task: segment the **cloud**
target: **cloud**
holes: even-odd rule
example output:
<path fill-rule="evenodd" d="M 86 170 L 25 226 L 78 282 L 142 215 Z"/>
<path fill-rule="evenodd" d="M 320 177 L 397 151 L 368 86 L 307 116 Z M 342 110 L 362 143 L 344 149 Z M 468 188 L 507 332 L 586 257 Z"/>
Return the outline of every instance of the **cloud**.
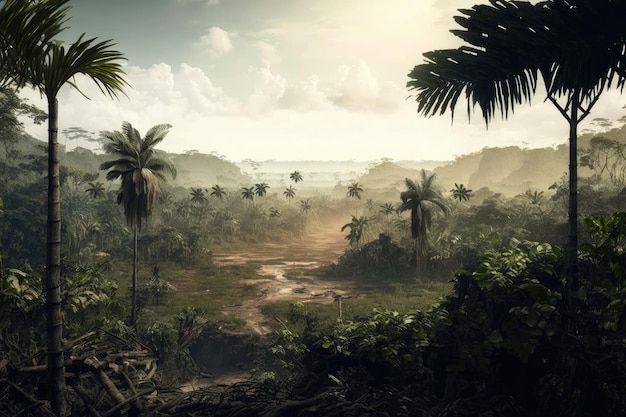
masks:
<path fill-rule="evenodd" d="M 323 91 L 319 87 L 319 76 L 313 75 L 306 80 L 298 84 L 292 85 L 288 85 L 285 90 L 283 95 L 278 103 L 279 107 L 285 109 L 289 109 L 297 111 L 310 111 L 330 109 L 333 105 L 328 99 Z"/>
<path fill-rule="evenodd" d="M 338 81 L 333 89 L 330 93 L 330 100 L 338 106 L 347 109 L 355 111 L 390 111 L 396 108 L 399 102 L 400 93 L 400 89 L 390 83 L 379 85 L 378 81 L 364 60 L 359 60 L 355 65 L 349 66 L 343 65 L 338 68 Z"/>
<path fill-rule="evenodd" d="M 207 34 L 202 36 L 200 40 L 202 44 L 211 55 L 222 55 L 227 53 L 234 48 L 230 38 L 237 34 L 227 32 L 218 27 L 211 27 L 207 32 Z"/>
<path fill-rule="evenodd" d="M 269 62 L 265 61 L 262 67 L 249 66 L 248 71 L 252 76 L 254 84 L 254 90 L 247 100 L 246 105 L 246 110 L 252 114 L 257 114 L 266 113 L 274 109 L 279 101 L 283 97 L 287 83 L 285 78 L 279 75 L 272 74 Z"/>

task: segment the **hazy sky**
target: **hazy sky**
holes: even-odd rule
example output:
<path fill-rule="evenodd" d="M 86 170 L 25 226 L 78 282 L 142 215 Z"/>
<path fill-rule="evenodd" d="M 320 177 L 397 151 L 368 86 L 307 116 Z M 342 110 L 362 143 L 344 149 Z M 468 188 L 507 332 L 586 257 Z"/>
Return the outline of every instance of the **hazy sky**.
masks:
<path fill-rule="evenodd" d="M 462 108 L 458 111 L 453 124 L 449 115 L 425 118 L 416 114 L 416 105 L 406 87 L 408 71 L 423 61 L 422 52 L 459 46 L 461 42 L 448 31 L 458 27 L 453 19 L 458 9 L 470 7 L 478 1 L 468 0 L 72 0 L 66 41 L 75 40 L 83 31 L 90 37 L 114 40 L 127 58 L 125 70 L 132 89 L 118 101 L 104 97 L 90 80 L 78 80 L 90 101 L 68 87 L 59 94 L 59 130 L 78 125 L 90 131 L 119 130 L 123 121 L 131 122 L 142 134 L 154 124 L 169 123 L 174 126 L 160 147 L 174 153 L 196 150 L 205 153 L 214 152 L 236 162 L 249 157 L 255 160 L 373 160 L 381 158 L 424 160 L 446 160 L 489 146 L 545 147 L 566 142 L 567 124 L 554 107 L 537 94 L 532 106 L 522 106 L 506 122 L 496 121 L 487 130 L 477 112 L 469 124 Z M 626 113 L 622 108 L 626 98 L 609 91 L 597 105 L 589 120 L 600 116 L 614 121 Z M 45 140 L 46 127 L 27 126 L 30 134 Z M 25 97 L 45 108 L 37 93 L 23 92 Z"/>

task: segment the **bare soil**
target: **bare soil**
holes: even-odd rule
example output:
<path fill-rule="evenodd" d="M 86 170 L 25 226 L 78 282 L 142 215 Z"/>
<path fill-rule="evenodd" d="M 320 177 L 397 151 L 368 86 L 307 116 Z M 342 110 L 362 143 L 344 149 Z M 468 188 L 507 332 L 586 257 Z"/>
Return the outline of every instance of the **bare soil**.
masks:
<path fill-rule="evenodd" d="M 312 232 L 307 234 L 306 238 L 282 244 L 267 243 L 247 246 L 245 251 L 218 251 L 213 254 L 213 262 L 218 266 L 252 263 L 259 265 L 258 273 L 268 278 L 253 281 L 259 289 L 257 297 L 243 301 L 241 305 L 224 309 L 225 313 L 245 321 L 246 325 L 242 332 L 262 336 L 271 332 L 270 320 L 259 311 L 262 305 L 279 301 L 295 301 L 328 304 L 335 302 L 337 298 L 351 296 L 352 283 L 344 281 L 333 281 L 321 280 L 306 273 L 311 270 L 335 262 L 348 246 L 338 226 Z M 242 285 L 248 281 L 242 279 Z"/>

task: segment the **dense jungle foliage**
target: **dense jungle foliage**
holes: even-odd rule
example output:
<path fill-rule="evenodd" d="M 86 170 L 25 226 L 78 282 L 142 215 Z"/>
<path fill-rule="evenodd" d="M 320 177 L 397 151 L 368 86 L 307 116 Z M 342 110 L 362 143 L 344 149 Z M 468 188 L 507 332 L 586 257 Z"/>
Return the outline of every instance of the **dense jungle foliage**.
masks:
<path fill-rule="evenodd" d="M 425 311 L 381 309 L 365 315 L 329 322 L 296 307 L 284 318 L 275 338 L 260 350 L 253 389 L 262 395 L 246 400 L 246 415 L 439 416 L 486 415 L 519 416 L 577 415 L 618 416 L 626 414 L 624 296 L 626 223 L 625 166 L 623 128 L 590 139 L 581 162 L 589 171 L 580 181 L 580 209 L 586 231 L 579 249 L 580 288 L 574 295 L 565 292 L 562 244 L 566 237 L 565 223 L 567 182 L 556 177 L 550 189 L 532 189 L 510 196 L 473 183 L 470 191 L 461 185 L 440 187 L 434 175 L 431 186 L 446 203 L 446 211 L 432 210 L 422 258 L 416 258 L 410 211 L 399 211 L 400 192 L 392 199 L 371 190 L 357 177 L 349 184 L 340 184 L 343 196 L 333 198 L 322 189 L 301 194 L 297 189 L 302 177 L 295 173 L 282 184 L 268 184 L 261 178 L 253 179 L 222 160 L 231 173 L 225 183 L 189 187 L 165 181 L 157 208 L 139 237 L 140 261 L 144 280 L 139 289 L 139 307 L 164 306 L 167 313 L 157 317 L 143 315 L 136 329 L 126 324 L 129 308 L 127 282 L 119 283 L 120 273 L 129 273 L 132 249 L 132 233 L 116 200 L 118 184 L 105 181 L 98 167 L 106 156 L 80 148 L 63 154 L 61 186 L 63 221 L 63 308 L 67 341 L 93 331 L 139 341 L 156 353 L 169 372 L 195 370 L 189 347 L 204 333 L 219 334 L 217 321 L 194 307 L 166 310 L 173 291 L 163 270 L 198 269 L 214 275 L 211 253 L 214 247 L 244 248 L 251 242 L 287 242 L 328 225 L 345 234 L 347 251 L 337 262 L 318 271 L 319 275 L 368 283 L 423 283 L 453 280 L 454 290 Z M 41 280 L 45 246 L 45 148 L 22 131 L 16 115 L 42 116 L 3 89 L 0 114 L 17 129 L 2 141 L 0 164 L 0 347 L 3 373 L 41 359 L 45 342 L 44 296 Z M 237 395 L 232 392 L 232 399 L 216 406 L 197 401 L 188 411 L 197 415 L 237 415 Z M 24 385 L 36 386 L 38 381 L 21 380 Z M 412 177 L 420 184 L 419 170 Z"/>

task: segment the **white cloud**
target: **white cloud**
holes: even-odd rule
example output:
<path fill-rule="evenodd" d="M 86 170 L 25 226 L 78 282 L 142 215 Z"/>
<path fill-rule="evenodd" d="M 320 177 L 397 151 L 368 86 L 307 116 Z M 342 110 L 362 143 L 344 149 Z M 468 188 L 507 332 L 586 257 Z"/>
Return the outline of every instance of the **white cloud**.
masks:
<path fill-rule="evenodd" d="M 349 66 L 341 65 L 338 70 L 339 76 L 339 80 L 330 95 L 330 100 L 338 106 L 351 110 L 360 111 L 390 111 L 398 106 L 400 94 L 400 90 L 391 83 L 387 83 L 381 86 L 365 61 L 361 59 L 355 65 Z"/>
<path fill-rule="evenodd" d="M 247 111 L 252 114 L 259 114 L 266 113 L 274 109 L 279 101 L 283 96 L 287 83 L 285 78 L 279 75 L 272 74 L 269 62 L 265 61 L 263 67 L 257 67 L 249 66 L 248 72 L 252 75 L 254 82 L 254 91 L 248 98 L 246 104 Z"/>
<path fill-rule="evenodd" d="M 212 27 L 208 29 L 207 34 L 202 36 L 200 40 L 202 44 L 211 55 L 222 55 L 227 53 L 234 48 L 230 38 L 236 36 L 236 34 L 228 32 L 218 27 Z"/>
<path fill-rule="evenodd" d="M 305 81 L 295 85 L 288 85 L 285 90 L 280 102 L 278 103 L 281 108 L 301 111 L 322 110 L 331 108 L 332 104 L 328 99 L 324 93 L 319 87 L 319 77 L 316 75 L 312 75 Z"/>

